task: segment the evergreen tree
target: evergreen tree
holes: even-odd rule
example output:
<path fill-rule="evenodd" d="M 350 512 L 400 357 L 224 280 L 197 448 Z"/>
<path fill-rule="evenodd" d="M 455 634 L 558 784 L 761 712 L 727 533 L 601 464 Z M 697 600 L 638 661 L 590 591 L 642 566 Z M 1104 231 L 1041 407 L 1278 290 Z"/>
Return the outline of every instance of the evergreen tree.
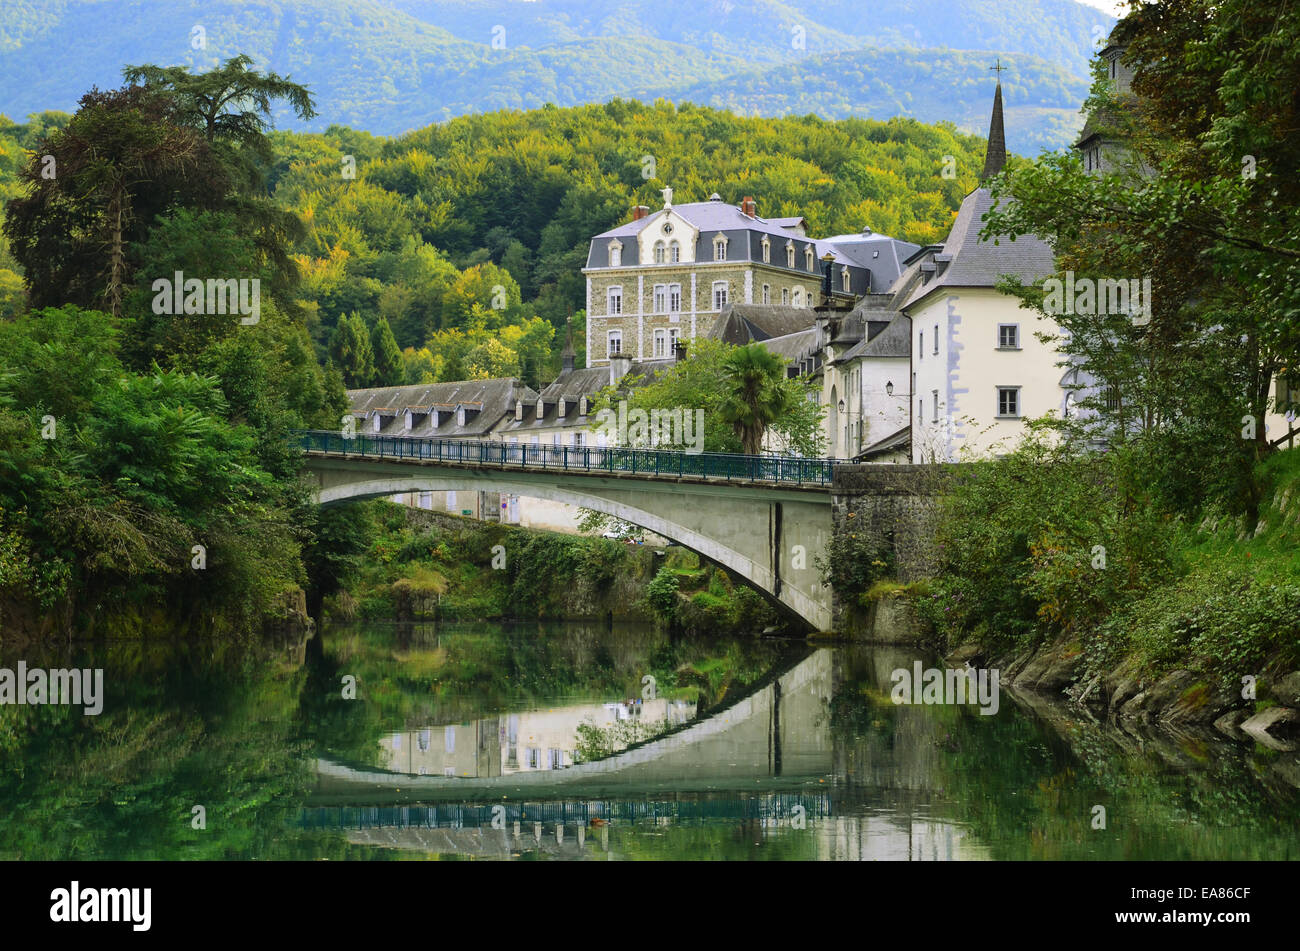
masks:
<path fill-rule="evenodd" d="M 369 336 L 360 315 L 345 315 L 340 321 L 331 339 L 330 352 L 335 364 L 342 372 L 346 385 L 352 389 L 370 386 L 375 370 L 374 353 Z"/>
<path fill-rule="evenodd" d="M 374 374 L 373 381 L 375 386 L 391 386 L 400 385 L 403 380 L 403 362 L 400 350 L 386 318 L 380 317 L 372 329 L 370 338 L 373 357 Z"/>

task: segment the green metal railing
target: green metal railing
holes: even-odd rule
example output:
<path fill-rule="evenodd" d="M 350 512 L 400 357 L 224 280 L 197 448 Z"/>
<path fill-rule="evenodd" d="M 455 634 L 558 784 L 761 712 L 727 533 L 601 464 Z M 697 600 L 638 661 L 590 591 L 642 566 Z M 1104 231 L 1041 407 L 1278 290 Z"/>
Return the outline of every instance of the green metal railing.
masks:
<path fill-rule="evenodd" d="M 734 481 L 826 486 L 831 484 L 834 460 L 795 457 L 715 453 L 690 453 L 670 450 L 594 447 L 528 446 L 483 439 L 445 439 L 426 437 L 365 435 L 345 436 L 335 431 L 294 431 L 295 442 L 303 451 L 399 460 L 404 459 L 536 469 L 724 479 Z"/>

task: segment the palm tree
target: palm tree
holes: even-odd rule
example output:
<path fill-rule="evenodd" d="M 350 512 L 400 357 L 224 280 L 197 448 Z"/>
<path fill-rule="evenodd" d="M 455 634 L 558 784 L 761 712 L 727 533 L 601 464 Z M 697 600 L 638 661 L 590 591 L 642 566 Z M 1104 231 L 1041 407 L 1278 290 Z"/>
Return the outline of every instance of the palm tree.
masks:
<path fill-rule="evenodd" d="M 789 391 L 781 385 L 785 378 L 785 367 L 781 359 L 758 342 L 736 348 L 722 363 L 727 376 L 727 394 L 722 409 L 723 419 L 732 425 L 745 453 L 755 455 L 761 453 L 764 434 L 769 425 L 779 418 L 788 408 Z"/>

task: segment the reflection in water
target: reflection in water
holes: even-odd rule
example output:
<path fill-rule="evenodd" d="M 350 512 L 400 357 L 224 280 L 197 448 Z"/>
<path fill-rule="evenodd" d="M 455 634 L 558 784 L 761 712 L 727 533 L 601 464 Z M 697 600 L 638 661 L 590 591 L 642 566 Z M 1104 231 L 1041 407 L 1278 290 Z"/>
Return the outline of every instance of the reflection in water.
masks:
<path fill-rule="evenodd" d="M 677 639 L 652 630 L 575 624 L 519 627 L 470 625 L 415 629 L 373 624 L 327 630 L 322 639 L 279 647 L 172 641 L 79 644 L 0 660 L 0 666 L 103 667 L 107 697 L 98 718 L 62 707 L 0 706 L 0 858 L 265 858 L 772 859 L 842 860 L 1300 858 L 1300 754 L 1234 743 L 1210 731 L 1173 732 L 1101 724 L 1043 698 L 1007 696 L 993 717 L 966 706 L 896 706 L 889 698 L 891 670 L 931 659 L 894 647 L 823 647 L 757 638 Z M 664 730 L 597 758 L 582 756 L 584 730 L 659 723 Z M 658 699 L 633 702 L 647 673 L 656 679 Z M 196 831 L 189 820 L 195 803 L 207 807 L 208 828 Z M 1090 828 L 1095 804 L 1106 805 L 1109 829 Z M 342 677 L 356 677 L 358 700 L 342 698 Z"/>
<path fill-rule="evenodd" d="M 518 772 L 563 769 L 579 762 L 579 733 L 582 726 L 614 729 L 628 722 L 644 724 L 653 732 L 666 732 L 687 723 L 696 714 L 697 704 L 692 701 L 660 699 L 645 701 L 639 700 L 569 705 L 543 710 L 528 710 L 460 723 L 431 724 L 417 729 L 393 732 L 382 739 L 379 761 L 385 770 L 410 774 L 480 778 L 508 776 Z"/>

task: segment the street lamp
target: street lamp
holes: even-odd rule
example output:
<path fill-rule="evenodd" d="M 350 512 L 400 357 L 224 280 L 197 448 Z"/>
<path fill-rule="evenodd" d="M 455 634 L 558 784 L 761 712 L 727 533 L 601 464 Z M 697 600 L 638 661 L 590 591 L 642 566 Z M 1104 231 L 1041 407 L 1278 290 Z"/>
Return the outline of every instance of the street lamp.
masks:
<path fill-rule="evenodd" d="M 887 381 L 885 389 L 887 394 L 888 395 L 892 396 L 894 389 L 894 385 L 891 381 Z"/>
<path fill-rule="evenodd" d="M 838 403 L 838 409 L 840 413 L 844 412 L 845 408 L 845 402 L 842 398 Z"/>

